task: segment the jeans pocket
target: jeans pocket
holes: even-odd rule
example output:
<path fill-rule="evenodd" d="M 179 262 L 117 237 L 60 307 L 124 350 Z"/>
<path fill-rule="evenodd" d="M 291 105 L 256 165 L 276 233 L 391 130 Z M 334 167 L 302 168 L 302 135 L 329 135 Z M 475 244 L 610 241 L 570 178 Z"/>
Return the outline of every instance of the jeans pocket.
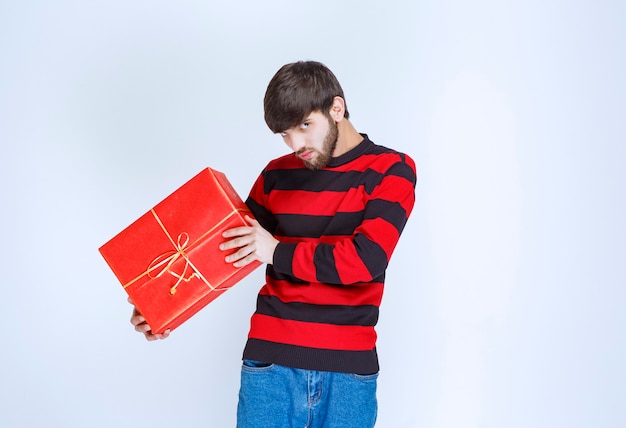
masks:
<path fill-rule="evenodd" d="M 377 373 L 369 374 L 365 375 L 359 374 L 348 374 L 348 376 L 355 380 L 366 382 L 367 381 L 376 381 L 379 375 L 378 371 Z"/>
<path fill-rule="evenodd" d="M 253 360 L 243 359 L 242 370 L 249 372 L 263 372 L 268 371 L 273 369 L 274 364 Z"/>

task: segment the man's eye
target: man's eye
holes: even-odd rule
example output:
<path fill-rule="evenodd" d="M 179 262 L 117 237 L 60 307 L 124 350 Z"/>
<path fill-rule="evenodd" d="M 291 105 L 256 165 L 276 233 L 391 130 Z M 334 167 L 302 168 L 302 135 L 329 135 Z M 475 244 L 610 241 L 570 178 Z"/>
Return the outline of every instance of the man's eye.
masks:
<path fill-rule="evenodd" d="M 287 133 L 285 132 L 281 132 L 278 134 L 282 137 L 286 137 L 287 135 Z"/>
<path fill-rule="evenodd" d="M 307 129 L 309 127 L 309 123 L 307 122 L 305 122 L 301 124 L 300 127 L 302 129 Z"/>

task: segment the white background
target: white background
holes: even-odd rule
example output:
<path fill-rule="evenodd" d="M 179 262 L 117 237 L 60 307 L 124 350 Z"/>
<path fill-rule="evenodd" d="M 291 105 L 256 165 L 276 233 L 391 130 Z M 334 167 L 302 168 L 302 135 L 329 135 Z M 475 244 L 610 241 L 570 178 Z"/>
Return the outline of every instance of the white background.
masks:
<path fill-rule="evenodd" d="M 269 79 L 282 64 L 305 58 L 327 63 L 342 83 L 355 126 L 375 141 L 412 155 L 419 170 L 415 209 L 390 265 L 378 332 L 382 370 L 379 385 L 379 427 L 626 427 L 625 312 L 626 294 L 625 165 L 625 9 L 621 2 L 597 1 L 291 1 L 4 1 L 0 2 L 0 198 L 2 204 L 0 418 L 2 427 L 234 427 L 241 354 L 263 269 L 259 269 L 162 342 L 149 343 L 131 329 L 125 294 L 96 249 L 206 165 L 224 171 L 243 196 L 268 160 L 288 151 L 263 123 L 262 98 Z"/>

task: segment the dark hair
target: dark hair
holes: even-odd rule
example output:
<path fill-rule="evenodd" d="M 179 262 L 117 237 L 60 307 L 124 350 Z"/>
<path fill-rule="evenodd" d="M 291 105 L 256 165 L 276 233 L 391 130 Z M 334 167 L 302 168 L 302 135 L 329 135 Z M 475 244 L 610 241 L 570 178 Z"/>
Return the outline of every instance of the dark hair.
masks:
<path fill-rule="evenodd" d="M 300 61 L 284 65 L 278 71 L 269 82 L 264 99 L 265 121 L 272 132 L 277 133 L 293 127 L 302 122 L 310 113 L 318 110 L 328 116 L 335 97 L 339 96 L 345 100 L 343 91 L 336 77 L 324 64 L 313 61 Z M 349 119 L 349 114 L 346 105 L 344 117 Z"/>

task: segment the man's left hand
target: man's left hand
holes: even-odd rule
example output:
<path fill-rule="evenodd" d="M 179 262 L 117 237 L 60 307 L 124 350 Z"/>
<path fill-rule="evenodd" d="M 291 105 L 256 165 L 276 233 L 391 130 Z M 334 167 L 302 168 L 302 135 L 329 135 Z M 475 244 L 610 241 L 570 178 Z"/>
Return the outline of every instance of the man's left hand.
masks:
<path fill-rule="evenodd" d="M 236 267 L 242 267 L 255 260 L 272 265 L 273 261 L 274 250 L 279 242 L 254 219 L 246 215 L 245 219 L 251 226 L 242 226 L 227 230 L 221 235 L 225 238 L 234 238 L 224 242 L 220 245 L 220 249 L 224 251 L 230 250 L 238 248 L 234 253 L 230 254 L 225 258 L 226 262 L 232 263 Z"/>

